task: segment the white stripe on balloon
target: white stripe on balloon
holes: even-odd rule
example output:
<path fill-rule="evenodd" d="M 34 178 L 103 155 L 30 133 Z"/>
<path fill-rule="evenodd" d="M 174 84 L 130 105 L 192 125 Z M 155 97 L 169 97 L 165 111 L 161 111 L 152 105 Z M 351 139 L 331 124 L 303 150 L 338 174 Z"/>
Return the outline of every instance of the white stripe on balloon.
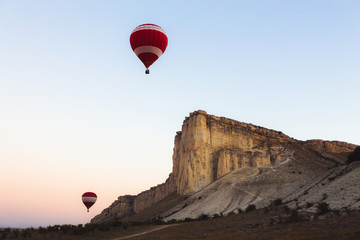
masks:
<path fill-rule="evenodd" d="M 96 202 L 97 198 L 93 197 L 82 197 L 82 201 L 85 202 Z"/>
<path fill-rule="evenodd" d="M 142 25 L 137 27 L 133 30 L 132 34 L 133 33 L 140 30 L 156 30 L 161 32 L 165 34 L 166 35 L 165 31 L 160 27 L 159 26 L 151 25 Z"/>
<path fill-rule="evenodd" d="M 158 56 L 159 57 L 163 54 L 162 50 L 160 48 L 153 46 L 141 46 L 134 49 L 134 51 L 137 56 L 143 53 L 152 53 Z"/>

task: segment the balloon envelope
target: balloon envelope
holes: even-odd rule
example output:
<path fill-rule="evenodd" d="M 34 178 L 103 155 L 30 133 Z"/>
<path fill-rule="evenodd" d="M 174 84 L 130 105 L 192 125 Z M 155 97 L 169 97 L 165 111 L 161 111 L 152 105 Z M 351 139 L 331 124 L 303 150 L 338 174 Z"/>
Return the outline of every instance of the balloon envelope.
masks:
<path fill-rule="evenodd" d="M 87 207 L 87 208 L 89 212 L 89 208 L 95 203 L 97 199 L 97 195 L 95 193 L 91 192 L 87 192 L 82 195 L 82 200 L 85 206 Z"/>
<path fill-rule="evenodd" d="M 130 44 L 134 52 L 141 61 L 142 61 L 146 68 L 150 66 L 165 52 L 168 43 L 168 39 L 166 35 L 164 30 L 159 26 L 154 24 L 142 24 L 134 29 L 130 36 Z"/>

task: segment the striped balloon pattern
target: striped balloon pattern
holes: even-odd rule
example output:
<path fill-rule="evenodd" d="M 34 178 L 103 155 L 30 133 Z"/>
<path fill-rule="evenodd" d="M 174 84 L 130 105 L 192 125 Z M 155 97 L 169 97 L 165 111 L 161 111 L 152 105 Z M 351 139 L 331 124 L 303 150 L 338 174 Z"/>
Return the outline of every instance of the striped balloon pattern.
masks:
<path fill-rule="evenodd" d="M 134 29 L 130 36 L 130 44 L 132 49 L 139 59 L 142 61 L 146 68 L 149 68 L 165 51 L 167 47 L 168 43 L 168 39 L 166 35 L 164 30 L 159 26 L 154 24 L 142 24 Z"/>
<path fill-rule="evenodd" d="M 89 212 L 89 208 L 95 203 L 97 199 L 97 195 L 95 193 L 91 192 L 85 192 L 82 196 L 82 201 L 87 208 L 88 213 Z"/>

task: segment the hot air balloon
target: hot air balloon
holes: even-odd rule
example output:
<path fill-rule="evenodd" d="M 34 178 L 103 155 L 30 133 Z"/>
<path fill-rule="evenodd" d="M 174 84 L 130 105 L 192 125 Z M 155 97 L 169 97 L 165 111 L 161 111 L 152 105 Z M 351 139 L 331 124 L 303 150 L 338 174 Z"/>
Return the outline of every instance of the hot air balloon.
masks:
<path fill-rule="evenodd" d="M 87 212 L 89 212 L 89 208 L 95 203 L 97 199 L 97 195 L 95 193 L 91 192 L 85 192 L 82 196 L 82 200 L 84 204 L 87 208 Z"/>
<path fill-rule="evenodd" d="M 168 39 L 164 31 L 161 27 L 154 24 L 142 24 L 134 29 L 130 36 L 130 44 L 134 52 L 137 56 L 143 63 L 147 69 L 144 73 L 149 74 L 149 67 L 165 52 L 168 43 Z"/>

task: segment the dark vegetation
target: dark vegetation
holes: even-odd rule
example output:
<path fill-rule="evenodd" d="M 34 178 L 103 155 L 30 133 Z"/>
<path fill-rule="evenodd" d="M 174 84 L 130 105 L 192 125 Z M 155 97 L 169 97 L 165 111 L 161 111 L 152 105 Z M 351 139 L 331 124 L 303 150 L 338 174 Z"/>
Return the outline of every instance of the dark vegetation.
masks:
<path fill-rule="evenodd" d="M 326 202 L 322 202 L 320 203 L 319 203 L 317 207 L 318 209 L 318 213 L 320 214 L 324 214 L 329 212 L 330 210 L 329 206 Z"/>
<path fill-rule="evenodd" d="M 0 240 L 15 239 L 82 239 L 98 239 L 98 236 L 107 235 L 106 232 L 118 232 L 127 233 L 129 228 L 133 229 L 150 226 L 163 224 L 163 221 L 158 220 L 154 219 L 155 220 L 144 222 L 123 222 L 116 220 L 111 222 L 96 224 L 93 223 L 73 225 L 68 224 L 64 225 L 56 225 L 45 227 L 34 228 L 18 229 L 14 229 L 6 228 L 0 231 Z"/>
<path fill-rule="evenodd" d="M 278 198 L 278 199 L 273 200 L 271 203 L 272 206 L 278 206 L 282 204 L 282 199 Z"/>
<path fill-rule="evenodd" d="M 248 205 L 248 206 L 245 210 L 246 213 L 252 211 L 256 209 L 256 206 L 252 204 Z"/>
<path fill-rule="evenodd" d="M 353 153 L 351 153 L 348 157 L 348 159 L 346 163 L 349 164 L 356 161 L 360 161 L 360 146 L 356 147 L 356 148 Z"/>
<path fill-rule="evenodd" d="M 153 232 L 143 236 L 135 237 L 131 239 L 240 239 L 263 239 L 263 231 L 270 235 L 267 239 L 338 239 L 352 240 L 360 239 L 360 231 L 358 227 L 360 223 L 360 212 L 346 210 L 340 211 L 335 211 L 329 208 L 329 205 L 323 201 L 328 196 L 323 196 L 323 200 L 318 203 L 307 203 L 300 207 L 297 203 L 295 208 L 290 208 L 280 199 L 273 200 L 270 205 L 265 208 L 257 209 L 255 205 L 250 204 L 245 210 L 239 209 L 225 216 L 221 213 L 210 216 L 203 214 L 195 219 L 187 218 L 183 220 L 174 220 L 164 223 L 160 217 L 155 217 L 151 220 L 143 222 L 127 222 L 116 219 L 110 222 L 98 224 L 58 225 L 37 228 L 15 229 L 8 228 L 0 230 L 0 240 L 19 239 L 34 239 L 83 240 L 114 239 L 150 230 L 155 228 L 159 225 L 174 225 L 165 229 Z M 315 207 L 317 212 L 312 214 L 302 210 L 310 208 Z M 277 231 L 283 231 L 282 233 L 274 234 Z M 333 224 L 333 228 L 329 228 L 329 224 Z M 340 222 L 344 225 L 337 227 Z M 289 229 L 293 229 L 292 233 Z"/>

